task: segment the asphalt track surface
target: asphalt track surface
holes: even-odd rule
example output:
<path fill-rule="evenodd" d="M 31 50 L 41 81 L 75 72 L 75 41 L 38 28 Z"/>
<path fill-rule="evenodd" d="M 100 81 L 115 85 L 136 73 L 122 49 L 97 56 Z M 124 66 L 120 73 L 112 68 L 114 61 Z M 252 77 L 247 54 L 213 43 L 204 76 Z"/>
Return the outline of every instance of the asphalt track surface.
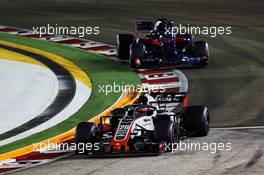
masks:
<path fill-rule="evenodd" d="M 51 24 L 78 26 L 100 26 L 102 32 L 97 36 L 91 36 L 90 39 L 115 44 L 115 34 L 133 32 L 133 24 L 135 20 L 149 20 L 157 18 L 172 18 L 176 23 L 189 24 L 195 26 L 232 26 L 232 34 L 227 36 L 218 36 L 214 38 L 207 36 L 197 36 L 208 41 L 210 48 L 210 61 L 208 69 L 183 70 L 189 79 L 190 99 L 190 104 L 204 104 L 209 107 L 211 115 L 211 127 L 247 126 L 264 125 L 264 94 L 263 90 L 264 84 L 264 68 L 263 51 L 264 29 L 263 14 L 264 4 L 262 0 L 234 0 L 230 1 L 220 0 L 180 0 L 128 1 L 114 0 L 110 1 L 100 0 L 88 1 L 80 0 L 72 1 L 68 0 L 38 1 L 1 0 L 0 4 L 1 8 L 0 16 L 1 24 L 26 28 Z M 82 157 L 71 157 L 54 163 L 23 171 L 17 174 L 176 174 L 216 174 L 262 174 L 264 161 L 263 154 L 263 129 L 245 129 L 241 130 L 212 130 L 208 137 L 194 139 L 190 141 L 205 142 L 232 142 L 232 151 L 221 151 L 214 154 L 202 151 L 184 151 L 172 156 L 168 154 L 156 157 L 101 159 L 86 159 Z"/>
<path fill-rule="evenodd" d="M 213 130 L 208 137 L 191 139 L 190 141 L 184 141 L 187 143 L 221 143 L 231 143 L 232 150 L 228 151 L 215 151 L 212 148 L 210 151 L 194 150 L 177 151 L 173 153 L 168 153 L 158 156 L 145 156 L 113 158 L 88 158 L 84 156 L 73 156 L 48 164 L 23 171 L 13 174 L 21 175 L 25 174 L 30 175 L 45 175 L 50 174 L 59 175 L 66 174 L 105 175 L 118 175 L 122 174 L 129 175 L 153 175 L 157 174 L 164 175 L 187 175 L 191 174 L 200 175 L 235 175 L 239 174 L 244 175 L 262 175 L 264 166 L 263 145 L 263 129 L 252 129 L 250 130 Z"/>

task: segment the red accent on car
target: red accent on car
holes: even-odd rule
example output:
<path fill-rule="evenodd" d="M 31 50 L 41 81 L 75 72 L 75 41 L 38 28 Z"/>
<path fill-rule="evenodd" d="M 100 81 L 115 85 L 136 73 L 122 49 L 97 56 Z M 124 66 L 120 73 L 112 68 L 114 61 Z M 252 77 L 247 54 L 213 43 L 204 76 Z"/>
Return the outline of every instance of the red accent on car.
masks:
<path fill-rule="evenodd" d="M 142 64 L 141 63 L 140 59 L 138 58 L 135 59 L 135 64 L 138 65 Z"/>
<path fill-rule="evenodd" d="M 148 38 L 144 38 L 139 40 L 142 42 L 145 43 L 151 43 L 152 39 Z"/>
<path fill-rule="evenodd" d="M 185 109 L 188 105 L 189 98 L 188 94 L 187 94 L 184 99 L 183 102 L 184 107 Z"/>
<path fill-rule="evenodd" d="M 207 66 L 209 62 L 209 61 L 208 57 L 204 56 L 203 59 L 204 57 L 204 61 Z"/>
<path fill-rule="evenodd" d="M 108 132 L 112 130 L 112 128 L 111 124 L 98 124 L 98 126 L 102 131 L 103 132 Z"/>
<path fill-rule="evenodd" d="M 187 40 L 187 38 L 183 36 L 176 36 L 176 43 L 185 43 Z"/>
<path fill-rule="evenodd" d="M 157 40 L 152 40 L 152 44 L 155 45 L 160 46 L 161 45 L 161 41 Z"/>
<path fill-rule="evenodd" d="M 115 140 L 116 134 L 114 136 L 111 141 L 110 145 L 113 149 L 115 151 L 121 151 L 122 146 L 123 147 L 125 148 L 125 152 L 128 152 L 129 150 L 128 142 L 130 138 L 132 126 L 133 126 L 134 121 L 133 121 L 130 126 L 129 130 L 126 136 L 123 140 Z M 117 130 L 116 133 L 118 132 Z"/>
<path fill-rule="evenodd" d="M 156 39 L 145 38 L 141 40 L 145 43 L 150 43 L 154 45 L 160 46 L 162 43 L 161 41 Z"/>
<path fill-rule="evenodd" d="M 159 146 L 160 149 L 164 149 L 165 145 L 166 144 L 161 143 Z"/>

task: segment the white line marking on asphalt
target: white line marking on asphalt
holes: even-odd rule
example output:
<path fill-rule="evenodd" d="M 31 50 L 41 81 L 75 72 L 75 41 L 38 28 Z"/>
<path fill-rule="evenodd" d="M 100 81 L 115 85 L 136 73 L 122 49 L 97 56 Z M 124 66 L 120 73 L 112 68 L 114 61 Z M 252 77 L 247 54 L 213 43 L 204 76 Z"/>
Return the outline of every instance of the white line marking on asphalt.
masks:
<path fill-rule="evenodd" d="M 236 130 L 251 129 L 264 129 L 264 126 L 248 126 L 246 127 L 231 127 L 217 128 L 209 128 L 212 130 Z"/>

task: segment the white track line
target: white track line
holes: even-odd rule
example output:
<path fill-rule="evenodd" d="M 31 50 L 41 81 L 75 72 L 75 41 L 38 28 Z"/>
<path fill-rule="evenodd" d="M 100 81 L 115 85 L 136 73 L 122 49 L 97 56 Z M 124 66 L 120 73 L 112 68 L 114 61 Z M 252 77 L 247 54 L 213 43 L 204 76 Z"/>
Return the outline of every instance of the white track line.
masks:
<path fill-rule="evenodd" d="M 264 129 L 264 126 L 248 126 L 246 127 L 231 127 L 217 128 L 209 128 L 212 130 L 239 130 L 254 129 Z"/>

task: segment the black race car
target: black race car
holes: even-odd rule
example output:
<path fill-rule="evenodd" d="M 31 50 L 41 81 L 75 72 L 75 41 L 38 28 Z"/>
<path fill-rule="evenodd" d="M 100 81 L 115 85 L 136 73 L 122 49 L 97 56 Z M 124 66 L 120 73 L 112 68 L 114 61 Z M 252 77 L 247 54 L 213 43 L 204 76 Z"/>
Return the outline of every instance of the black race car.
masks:
<path fill-rule="evenodd" d="M 135 69 L 146 68 L 154 68 L 162 66 L 190 67 L 204 67 L 208 65 L 209 57 L 209 51 L 208 44 L 204 41 L 195 41 L 193 35 L 187 33 L 183 34 L 177 33 L 174 30 L 172 21 L 167 19 L 159 19 L 155 22 L 148 22 L 150 21 L 136 23 L 136 36 L 131 34 L 119 34 L 117 37 L 117 54 L 118 58 L 125 60 L 129 60 L 130 66 Z M 150 30 L 150 33 L 143 38 L 139 38 L 138 31 L 142 30 Z"/>

